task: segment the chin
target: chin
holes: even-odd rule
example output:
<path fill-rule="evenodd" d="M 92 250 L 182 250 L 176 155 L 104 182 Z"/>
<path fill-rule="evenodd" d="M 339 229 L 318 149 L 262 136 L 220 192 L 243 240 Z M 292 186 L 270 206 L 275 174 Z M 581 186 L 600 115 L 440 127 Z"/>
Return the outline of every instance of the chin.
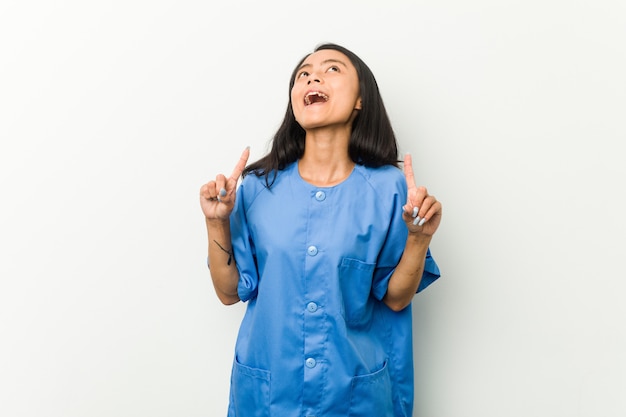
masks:
<path fill-rule="evenodd" d="M 296 119 L 296 120 L 302 128 L 306 130 L 310 129 L 314 129 L 326 126 L 328 125 L 328 123 L 324 121 L 318 120 L 313 120 L 310 118 L 306 118 L 302 119 Z"/>

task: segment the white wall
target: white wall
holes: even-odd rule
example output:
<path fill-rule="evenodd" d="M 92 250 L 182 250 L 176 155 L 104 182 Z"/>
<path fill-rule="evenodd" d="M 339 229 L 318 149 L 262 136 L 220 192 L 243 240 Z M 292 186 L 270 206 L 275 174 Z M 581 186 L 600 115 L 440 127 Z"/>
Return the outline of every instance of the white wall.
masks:
<path fill-rule="evenodd" d="M 444 221 L 432 247 L 444 277 L 415 300 L 416 416 L 437 417 L 598 417 L 626 415 L 626 307 L 620 302 L 625 289 L 624 151 L 626 104 L 626 4 L 622 1 L 495 0 L 461 1 L 297 1 L 237 2 L 113 0 L 105 2 L 4 0 L 0 8 L 0 415 L 9 417 L 214 416 L 225 415 L 232 350 L 244 306 L 224 307 L 216 300 L 204 262 L 206 242 L 197 196 L 200 185 L 220 171 L 229 172 L 244 146 L 251 145 L 254 159 L 262 155 L 285 110 L 289 74 L 299 58 L 323 41 L 339 42 L 358 53 L 375 72 L 403 150 L 414 154 L 417 179 L 444 202 Z"/>

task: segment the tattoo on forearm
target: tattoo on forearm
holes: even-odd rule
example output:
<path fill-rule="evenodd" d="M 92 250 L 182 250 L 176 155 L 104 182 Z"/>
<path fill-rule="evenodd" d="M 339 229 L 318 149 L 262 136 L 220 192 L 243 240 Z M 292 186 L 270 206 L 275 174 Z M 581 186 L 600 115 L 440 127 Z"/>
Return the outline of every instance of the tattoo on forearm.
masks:
<path fill-rule="evenodd" d="M 231 250 L 228 250 L 223 247 L 215 240 L 213 240 L 218 247 L 223 251 L 229 255 L 227 262 L 227 265 L 231 265 L 232 260 L 233 256 L 233 252 L 231 248 Z"/>

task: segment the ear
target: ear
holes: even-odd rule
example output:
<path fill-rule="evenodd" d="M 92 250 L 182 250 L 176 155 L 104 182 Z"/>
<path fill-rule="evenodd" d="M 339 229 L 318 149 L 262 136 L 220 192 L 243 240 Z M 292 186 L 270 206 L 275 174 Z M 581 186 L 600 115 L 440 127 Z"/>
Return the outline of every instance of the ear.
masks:
<path fill-rule="evenodd" d="M 362 101 L 361 97 L 359 97 L 356 102 L 355 109 L 356 110 L 361 110 L 362 108 Z"/>

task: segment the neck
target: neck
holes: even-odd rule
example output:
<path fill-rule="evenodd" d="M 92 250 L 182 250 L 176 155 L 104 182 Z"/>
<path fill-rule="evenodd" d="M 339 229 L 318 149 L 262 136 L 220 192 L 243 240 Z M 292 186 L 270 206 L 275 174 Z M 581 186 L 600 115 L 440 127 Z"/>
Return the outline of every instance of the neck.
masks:
<path fill-rule="evenodd" d="M 314 131 L 307 131 L 305 142 L 305 150 L 303 155 L 299 162 L 298 168 L 301 177 L 306 181 L 317 186 L 333 186 L 345 180 L 351 173 L 354 167 L 354 162 L 349 158 L 348 154 L 349 132 L 344 132 L 316 130 Z"/>

